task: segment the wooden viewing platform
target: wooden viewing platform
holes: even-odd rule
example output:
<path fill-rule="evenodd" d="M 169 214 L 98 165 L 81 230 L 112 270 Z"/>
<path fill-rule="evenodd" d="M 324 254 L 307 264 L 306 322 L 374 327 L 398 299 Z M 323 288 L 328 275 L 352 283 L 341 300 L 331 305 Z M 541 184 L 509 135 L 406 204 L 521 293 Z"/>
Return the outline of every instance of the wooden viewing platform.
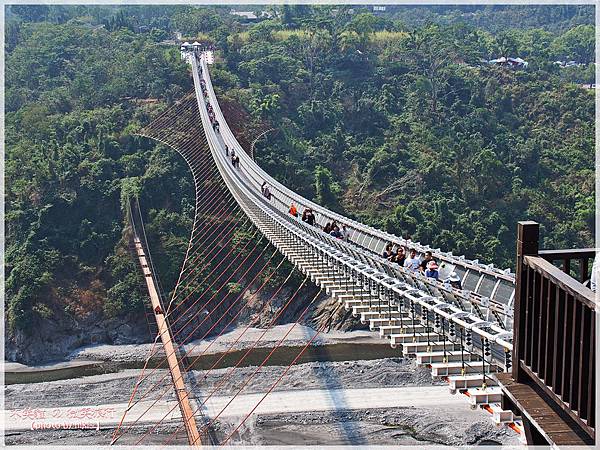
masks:
<path fill-rule="evenodd" d="M 595 255 L 595 249 L 559 250 L 539 251 L 539 224 L 527 221 L 518 223 L 516 284 L 515 299 L 513 355 L 512 372 L 495 375 L 502 390 L 503 409 L 511 410 L 517 415 L 521 416 L 528 445 L 593 445 L 595 437 L 595 316 L 598 311 L 594 293 L 582 283 L 588 279 L 589 262 Z M 572 277 L 572 260 L 578 261 L 578 280 Z M 553 265 L 553 261 L 561 261 L 561 269 Z"/>

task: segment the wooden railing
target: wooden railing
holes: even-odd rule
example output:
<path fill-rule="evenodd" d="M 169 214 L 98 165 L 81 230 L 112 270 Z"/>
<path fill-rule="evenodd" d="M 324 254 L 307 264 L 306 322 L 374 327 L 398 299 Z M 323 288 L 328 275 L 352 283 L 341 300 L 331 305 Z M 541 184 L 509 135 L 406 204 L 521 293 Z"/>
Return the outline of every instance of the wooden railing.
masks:
<path fill-rule="evenodd" d="M 548 250 L 543 250 L 539 251 L 539 256 L 552 263 L 559 262 L 561 263 L 560 269 L 565 273 L 569 275 L 573 275 L 582 283 L 586 283 L 590 278 L 590 261 L 593 261 L 595 254 L 595 249 L 586 248 L 584 249 Z M 576 261 L 576 265 L 572 263 Z"/>
<path fill-rule="evenodd" d="M 592 291 L 547 260 L 566 260 L 586 258 L 586 263 L 581 265 L 587 277 L 587 262 L 594 251 L 589 249 L 582 250 L 550 251 L 539 252 L 539 225 L 534 222 L 518 222 L 517 260 L 514 327 L 513 368 L 512 375 L 514 380 L 523 383 L 533 382 L 543 390 L 554 404 L 568 414 L 583 431 L 593 439 L 595 435 L 595 319 L 597 304 Z M 563 269 L 568 268 L 569 263 L 565 262 Z"/>

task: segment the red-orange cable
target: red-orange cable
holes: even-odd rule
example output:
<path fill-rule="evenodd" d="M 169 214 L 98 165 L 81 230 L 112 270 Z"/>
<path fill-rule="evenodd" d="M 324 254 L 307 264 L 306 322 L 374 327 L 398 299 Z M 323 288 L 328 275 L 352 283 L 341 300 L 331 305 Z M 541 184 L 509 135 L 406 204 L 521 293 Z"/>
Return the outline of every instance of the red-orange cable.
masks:
<path fill-rule="evenodd" d="M 242 385 L 216 416 L 214 416 L 211 420 L 200 432 L 201 433 L 210 427 L 241 392 L 253 378 L 264 366 L 277 349 L 280 347 L 287 337 L 303 317 L 311 306 L 321 293 L 321 288 L 306 307 L 298 318 L 287 331 L 285 334 L 271 350 L 269 353 L 257 367 L 254 372 L 250 374 Z M 285 374 L 297 359 L 297 357 L 288 367 L 284 373 Z M 315 337 L 313 336 L 309 343 L 313 341 Z M 171 442 L 168 439 L 165 443 Z M 319 333 L 315 333 L 316 336 Z"/>
<path fill-rule="evenodd" d="M 121 435 L 122 435 L 134 426 L 150 409 L 153 406 L 169 391 L 171 387 L 170 386 L 157 398 L 156 398 L 152 404 L 130 425 L 127 428 Z M 134 404 L 135 405 L 144 398 L 164 379 L 169 375 L 165 374 L 158 382 L 138 399 Z M 254 294 L 255 295 L 262 290 L 262 289 L 270 280 L 276 271 L 272 271 L 267 278 L 259 288 Z M 243 297 L 244 293 L 251 287 L 250 283 L 238 296 L 237 300 Z M 198 343 L 184 353 L 184 357 L 197 347 Z M 280 290 L 279 288 L 272 296 L 267 303 L 271 301 Z M 285 260 L 285 256 L 280 262 L 277 267 L 278 269 Z M 289 275 L 288 277 L 283 284 L 289 279 Z M 264 271 L 266 265 L 262 267 Z M 263 271 L 261 270 L 257 276 Z M 152 370 L 156 370 L 159 366 Z M 255 261 L 253 265 L 257 262 Z M 213 311 L 217 309 L 215 308 Z"/>
<path fill-rule="evenodd" d="M 192 260 L 188 262 L 188 268 L 199 259 L 203 260 L 209 256 L 216 249 L 218 254 L 221 249 L 216 245 L 219 239 L 223 240 L 231 233 L 230 239 L 232 238 L 234 233 L 232 233 L 236 227 L 243 226 L 248 222 L 249 218 L 246 217 L 242 225 L 237 222 L 245 215 L 239 210 L 233 210 L 232 212 L 222 219 L 222 222 L 229 221 L 229 225 L 220 230 L 218 226 L 214 227 L 209 236 L 215 236 L 210 240 L 197 248 L 204 247 L 202 251 L 197 254 Z M 202 270 L 209 266 L 214 256 L 207 262 L 203 263 L 199 273 L 196 273 L 196 277 L 200 275 Z M 188 271 L 185 277 L 182 277 L 180 283 L 182 283 L 189 279 L 189 278 L 195 271 Z M 177 297 L 173 297 L 174 301 Z M 187 297 L 186 297 L 183 301 L 187 300 Z"/>
<path fill-rule="evenodd" d="M 179 345 L 183 345 L 193 334 L 194 331 L 203 324 L 206 319 L 214 312 L 219 305 L 216 305 L 208 314 L 202 322 L 193 330 L 191 332 Z M 251 270 L 267 248 L 269 247 L 269 243 L 259 254 L 254 262 L 246 271 L 240 278 L 240 280 Z M 143 395 L 136 403 L 146 397 L 162 379 L 166 378 L 167 374 L 162 378 Z M 165 359 L 146 376 L 146 378 L 151 375 L 163 365 Z M 252 254 L 258 245 L 257 242 L 254 247 L 248 254 L 246 259 Z M 175 333 L 172 338 L 174 341 L 177 333 Z M 195 317 L 200 313 L 198 312 L 192 317 Z M 187 356 L 187 351 L 182 357 Z M 167 358 L 171 355 L 166 355 Z M 243 263 L 239 266 L 242 267 Z M 207 336 L 205 335 L 203 338 Z"/>
<path fill-rule="evenodd" d="M 236 220 L 240 217 L 240 211 L 236 206 L 235 199 L 229 198 L 227 199 L 222 199 L 216 208 L 221 208 L 211 213 L 212 217 L 204 222 L 199 234 L 196 234 L 190 242 L 190 252 L 186 261 L 186 268 L 189 267 L 200 258 L 202 258 L 207 250 L 212 248 L 208 243 L 212 238 L 212 240 L 218 239 L 221 225 L 223 223 L 231 219 L 234 225 Z M 181 284 L 189 275 L 189 273 L 184 276 L 182 274 Z"/>
<path fill-rule="evenodd" d="M 243 252 L 258 232 L 257 229 L 251 237 L 242 248 L 241 250 L 232 246 L 227 253 L 215 266 L 208 275 L 207 274 L 200 283 L 196 283 L 196 288 L 178 305 L 182 305 L 191 295 L 194 292 L 208 280 L 218 267 L 230 257 L 234 250 L 237 251 Z M 180 319 L 184 317 L 187 312 L 216 284 L 223 274 L 227 272 L 232 265 L 237 261 L 234 257 L 218 276 L 213 280 L 211 284 L 200 293 L 198 299 L 193 303 L 184 311 L 178 315 L 178 316 L 174 321 L 170 323 L 170 326 L 174 328 L 174 326 Z M 231 241 L 235 235 L 232 235 L 225 245 L 211 258 L 211 262 L 222 252 Z M 264 238 L 262 235 L 255 245 L 255 248 L 261 243 Z M 188 320 L 181 328 L 186 327 L 190 320 Z"/>
<path fill-rule="evenodd" d="M 149 361 L 151 357 L 155 354 L 155 349 L 157 346 L 157 342 L 160 336 L 158 333 L 152 345 L 149 356 L 147 358 L 129 399 L 127 408 L 124 411 L 120 421 L 113 433 L 112 438 L 114 440 L 117 434 L 123 423 L 127 413 L 131 407 L 131 404 L 134 398 L 138 388 L 142 380 Z"/>
<path fill-rule="evenodd" d="M 284 306 L 280 309 L 274 319 L 273 318 L 267 327 L 259 337 L 234 366 L 228 370 L 228 372 L 222 377 L 217 385 L 213 389 L 208 396 L 204 398 L 198 409 L 193 413 L 196 414 L 199 410 L 233 374 L 233 372 L 246 358 L 270 329 L 283 312 L 285 311 L 291 302 L 296 296 L 307 281 L 308 277 L 305 277 L 303 281 L 294 293 L 288 300 Z M 265 364 L 266 362 L 277 348 L 281 345 L 282 339 L 272 350 L 262 363 Z M 217 364 L 216 362 L 203 377 L 206 378 L 208 374 Z M 291 329 L 285 334 L 284 339 L 291 331 Z M 246 328 L 245 332 L 249 328 Z M 233 347 L 230 347 L 229 351 Z"/>
<path fill-rule="evenodd" d="M 298 289 L 291 298 L 287 302 L 282 309 L 279 310 L 275 318 L 273 318 L 269 325 L 260 336 L 229 372 L 222 377 L 221 381 L 211 393 L 202 402 L 199 407 L 200 409 L 222 384 L 222 381 L 227 379 L 237 367 L 241 364 L 262 338 L 274 323 L 285 310 L 298 292 Z M 143 435 L 141 439 L 136 442 L 137 445 L 143 440 L 144 436 L 152 432 L 178 405 L 175 405 L 149 430 Z M 272 300 L 290 278 L 294 270 L 292 270 L 285 281 L 273 295 L 270 300 Z M 301 286 L 305 283 L 307 278 L 305 278 Z M 198 412 L 199 409 L 194 412 L 194 414 Z"/>
<path fill-rule="evenodd" d="M 238 431 L 239 429 L 265 399 L 281 381 L 290 369 L 304 353 L 320 333 L 324 330 L 328 323 L 324 323 L 317 331 L 310 340 L 301 350 L 291 363 L 287 366 L 285 370 L 271 386 L 263 396 L 253 408 L 245 417 L 242 421 L 226 438 L 222 443 L 223 444 L 227 443 L 230 440 L 234 433 Z M 339 305 L 334 312 L 335 313 L 339 307 Z M 211 426 L 210 422 L 208 426 Z"/>
<path fill-rule="evenodd" d="M 230 320 L 223 328 L 217 337 L 211 341 L 207 347 L 198 355 L 194 357 L 194 359 L 186 368 L 186 370 L 192 367 L 198 360 L 202 356 L 207 352 L 222 334 L 237 318 L 248 304 L 245 304 Z M 243 336 L 248 329 L 258 321 L 258 318 L 248 322 L 245 328 L 231 344 L 227 350 L 223 353 L 221 357 L 214 362 L 212 366 L 204 377 L 205 379 L 208 373 L 232 350 L 235 345 Z M 227 312 L 234 306 L 236 302 L 234 302 L 213 325 L 212 329 L 217 325 Z M 265 310 L 269 303 L 265 303 L 259 312 L 258 316 Z M 275 269 L 276 271 L 285 260 L 285 256 Z"/>

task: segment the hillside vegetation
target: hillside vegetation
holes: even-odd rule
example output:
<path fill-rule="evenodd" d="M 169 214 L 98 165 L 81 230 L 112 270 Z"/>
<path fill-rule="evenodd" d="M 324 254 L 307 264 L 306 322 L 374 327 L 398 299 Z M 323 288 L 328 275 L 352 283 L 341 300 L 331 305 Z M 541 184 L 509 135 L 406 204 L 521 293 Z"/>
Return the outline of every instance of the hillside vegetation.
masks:
<path fill-rule="evenodd" d="M 579 25 L 562 32 L 551 32 L 540 28 L 507 30 L 494 34 L 465 22 L 449 25 L 430 24 L 403 31 L 402 23 L 367 14 L 329 15 L 319 12 L 297 20 L 302 28 L 289 30 L 285 23 L 266 21 L 238 34 L 231 34 L 216 41 L 223 50 L 223 62 L 214 69 L 216 86 L 249 107 L 255 120 L 265 120 L 281 132 L 257 146 L 258 161 L 284 183 L 330 207 L 394 233 L 505 267 L 513 266 L 516 222 L 528 218 L 542 223 L 545 247 L 565 248 L 592 244 L 594 213 L 594 91 L 580 85 L 594 82 L 594 33 L 592 25 Z M 493 66 L 485 61 L 502 56 L 522 58 L 529 63 L 525 70 Z M 572 59 L 583 65 L 563 69 L 552 62 Z"/>

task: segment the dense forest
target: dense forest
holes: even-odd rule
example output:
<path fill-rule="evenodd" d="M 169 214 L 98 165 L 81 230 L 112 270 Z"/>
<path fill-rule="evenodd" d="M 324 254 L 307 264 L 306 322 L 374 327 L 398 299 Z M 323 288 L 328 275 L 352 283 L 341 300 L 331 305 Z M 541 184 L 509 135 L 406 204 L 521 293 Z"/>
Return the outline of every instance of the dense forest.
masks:
<path fill-rule="evenodd" d="M 145 296 L 124 235 L 126 196 L 135 191 L 146 211 L 151 243 L 164 286 L 171 286 L 185 251 L 193 208 L 191 180 L 185 165 L 174 152 L 132 134 L 193 87 L 187 68 L 180 60 L 175 34 L 215 44 L 218 51 L 212 74 L 220 96 L 249 114 L 248 129 L 276 129 L 256 144 L 257 160 L 268 172 L 308 198 L 382 229 L 504 267 L 512 267 L 516 220 L 531 219 L 541 222 L 545 248 L 592 246 L 594 211 L 594 90 L 585 86 L 594 83 L 594 9 L 590 6 L 393 7 L 378 15 L 362 7 L 248 6 L 267 19 L 251 23 L 230 13 L 230 7 L 37 6 L 9 6 L 6 17 L 6 310 L 10 333 L 26 336 L 42 322 L 93 315 L 109 319 L 142 310 Z M 510 68 L 486 62 L 498 57 L 519 57 L 528 62 L 526 67 Z M 567 68 L 554 61 L 575 61 Z"/>

